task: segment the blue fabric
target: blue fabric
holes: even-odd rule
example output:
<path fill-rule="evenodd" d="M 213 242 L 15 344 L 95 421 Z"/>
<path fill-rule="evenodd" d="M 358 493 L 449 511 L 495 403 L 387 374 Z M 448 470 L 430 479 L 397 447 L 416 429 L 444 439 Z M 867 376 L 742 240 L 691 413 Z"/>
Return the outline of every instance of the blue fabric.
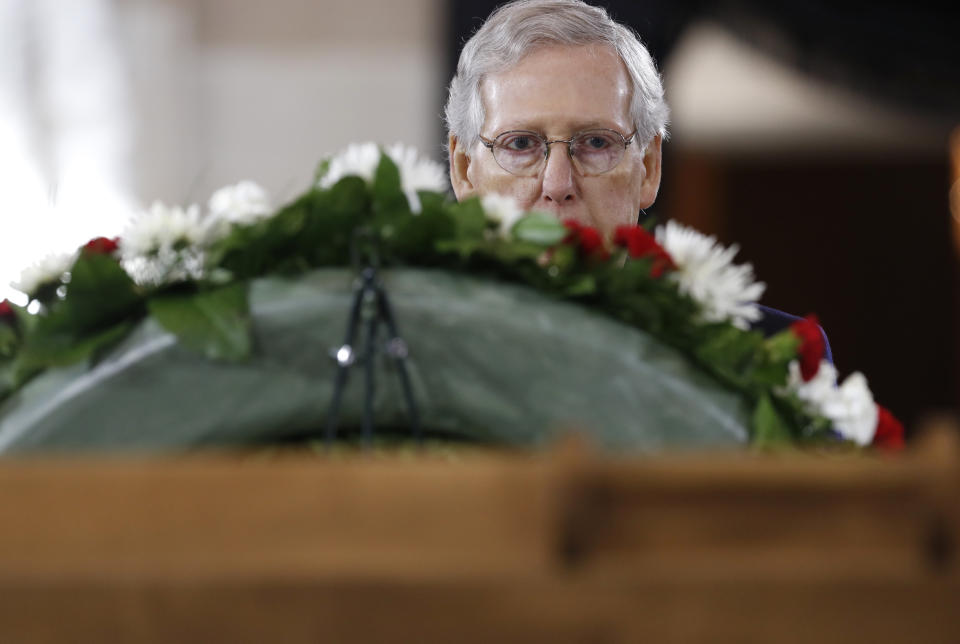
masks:
<path fill-rule="evenodd" d="M 786 329 L 793 323 L 803 318 L 801 318 L 763 305 L 758 305 L 762 315 L 761 319 L 751 324 L 751 328 L 761 332 L 766 336 L 774 335 Z M 829 341 L 822 327 L 818 327 L 825 343 L 825 352 L 824 359 L 833 364 L 833 359 L 832 352 Z"/>

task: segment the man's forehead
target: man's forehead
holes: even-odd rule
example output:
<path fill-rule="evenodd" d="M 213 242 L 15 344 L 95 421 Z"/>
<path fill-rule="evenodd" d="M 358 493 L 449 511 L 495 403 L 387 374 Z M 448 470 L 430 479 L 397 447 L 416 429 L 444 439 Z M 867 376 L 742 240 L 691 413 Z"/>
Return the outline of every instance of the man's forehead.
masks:
<path fill-rule="evenodd" d="M 540 130 L 550 128 L 574 131 L 595 127 L 629 127 L 630 80 L 623 62 L 612 48 L 604 45 L 589 45 L 573 46 L 553 45 L 539 48 L 530 53 L 513 66 L 484 79 L 481 90 L 486 116 L 486 124 L 500 130 L 518 128 Z"/>

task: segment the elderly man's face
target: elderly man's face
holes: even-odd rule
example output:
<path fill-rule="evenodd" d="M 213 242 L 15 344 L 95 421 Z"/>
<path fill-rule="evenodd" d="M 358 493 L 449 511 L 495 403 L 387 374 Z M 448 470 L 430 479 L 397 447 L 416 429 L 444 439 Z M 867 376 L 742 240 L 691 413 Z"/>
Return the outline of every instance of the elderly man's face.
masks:
<path fill-rule="evenodd" d="M 528 130 L 540 133 L 549 140 L 570 138 L 575 133 L 594 128 L 613 129 L 627 138 L 634 130 L 629 111 L 631 88 L 628 72 L 613 49 L 599 45 L 584 46 L 548 46 L 535 50 L 514 67 L 486 79 L 481 88 L 486 117 L 481 133 L 488 141 L 508 130 Z M 653 203 L 660 184 L 660 138 L 656 138 L 643 150 L 638 140 L 627 147 L 623 159 L 609 172 L 593 176 L 582 176 L 571 161 L 565 143 L 553 144 L 546 163 L 537 176 L 521 177 L 509 173 L 498 165 L 490 151 L 481 144 L 470 150 L 464 150 L 452 136 L 450 142 L 451 182 L 458 199 L 494 193 L 513 196 L 525 210 L 543 210 L 596 227 L 609 237 L 618 225 L 635 223 L 640 209 Z"/>

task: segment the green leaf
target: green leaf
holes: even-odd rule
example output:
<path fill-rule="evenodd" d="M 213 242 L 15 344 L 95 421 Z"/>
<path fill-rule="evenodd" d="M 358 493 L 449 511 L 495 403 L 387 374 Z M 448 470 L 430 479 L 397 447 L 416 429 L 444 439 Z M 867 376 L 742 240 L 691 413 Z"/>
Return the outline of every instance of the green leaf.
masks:
<path fill-rule="evenodd" d="M 401 179 L 399 169 L 393 160 L 387 154 L 381 154 L 381 158 L 375 171 L 373 183 L 373 190 L 375 198 L 380 199 L 389 199 L 398 194 L 402 194 Z"/>
<path fill-rule="evenodd" d="M 614 301 L 623 296 L 634 295 L 640 292 L 648 292 L 655 281 L 650 274 L 652 262 L 648 257 L 634 260 L 627 260 L 621 265 L 617 263 L 609 263 L 604 273 L 604 288 L 609 298 Z"/>
<path fill-rule="evenodd" d="M 482 239 L 487 226 L 486 216 L 481 205 L 480 199 L 474 197 L 450 206 L 449 211 L 454 223 L 455 236 L 459 239 Z"/>
<path fill-rule="evenodd" d="M 22 355 L 14 359 L 8 360 L 0 360 L 0 402 L 1 402 L 43 369 L 41 367 L 25 365 Z"/>
<path fill-rule="evenodd" d="M 213 290 L 190 293 L 168 293 L 151 298 L 148 302 L 149 312 L 164 328 L 177 336 L 181 344 L 214 359 L 239 360 L 249 357 L 252 349 L 252 327 L 249 314 L 247 283 L 239 283 Z"/>
<path fill-rule="evenodd" d="M 422 213 L 427 213 L 434 210 L 443 210 L 448 198 L 447 194 L 439 192 L 420 190 L 417 193 L 421 201 Z"/>
<path fill-rule="evenodd" d="M 785 385 L 788 377 L 788 365 L 790 361 L 796 358 L 800 340 L 789 330 L 777 334 L 765 340 L 763 344 L 764 350 L 751 375 L 754 383 L 754 387 L 772 387 Z"/>
<path fill-rule="evenodd" d="M 775 448 L 789 446 L 792 442 L 792 435 L 789 426 L 774 405 L 769 395 L 763 394 L 758 398 L 752 419 L 752 425 L 753 431 L 752 442 L 756 447 L 765 448 Z"/>
<path fill-rule="evenodd" d="M 327 173 L 331 164 L 332 158 L 327 158 L 320 161 L 317 166 L 315 170 L 314 177 L 314 182 L 319 183 Z"/>
<path fill-rule="evenodd" d="M 400 220 L 392 236 L 383 240 L 384 250 L 393 255 L 393 259 L 416 262 L 422 265 L 427 264 L 432 261 L 437 239 L 449 239 L 454 236 L 454 223 L 451 217 L 445 212 L 441 210 L 431 210 L 412 217 L 408 217 Z"/>
<path fill-rule="evenodd" d="M 25 369 L 67 365 L 83 360 L 120 339 L 132 326 L 141 313 L 142 300 L 133 282 L 115 259 L 107 256 L 82 253 L 71 270 L 71 279 L 64 299 L 55 303 L 48 314 L 39 316 L 33 326 L 24 335 L 24 343 L 20 353 L 20 361 Z"/>
<path fill-rule="evenodd" d="M 573 296 L 578 296 L 589 295 L 595 293 L 597 289 L 596 280 L 592 275 L 587 274 L 585 275 L 580 275 L 564 288 L 565 295 Z"/>
<path fill-rule="evenodd" d="M 42 329 L 73 330 L 80 334 L 101 328 L 125 317 L 142 303 L 134 283 L 117 261 L 110 256 L 82 253 L 71 270 L 71 277 L 64 300 L 56 305 L 47 318 L 42 318 L 38 323 L 38 333 Z"/>
<path fill-rule="evenodd" d="M 437 253 L 444 254 L 455 254 L 463 258 L 468 257 L 479 250 L 481 246 L 485 243 L 479 240 L 455 240 L 439 240 L 434 243 L 434 248 Z"/>
<path fill-rule="evenodd" d="M 695 355 L 702 361 L 713 366 L 730 378 L 739 381 L 743 380 L 746 373 L 763 349 L 763 337 L 761 333 L 745 331 L 728 324 L 718 324 L 710 326 L 710 331 L 705 337 L 701 345 L 696 348 Z"/>
<path fill-rule="evenodd" d="M 15 389 L 14 380 L 14 364 L 12 360 L 8 361 L 0 361 L 0 403 Z"/>
<path fill-rule="evenodd" d="M 533 212 L 519 219 L 512 230 L 514 238 L 520 241 L 546 246 L 557 244 L 565 238 L 568 232 L 562 223 L 554 216 L 548 213 L 538 212 Z"/>
<path fill-rule="evenodd" d="M 11 326 L 6 325 L 3 321 L 0 321 L 0 359 L 6 356 L 12 356 L 19 344 L 19 339 L 18 335 Z"/>
<path fill-rule="evenodd" d="M 528 242 L 520 242 L 516 241 L 508 243 L 504 243 L 501 241 L 494 246 L 494 256 L 498 258 L 503 264 L 510 265 L 518 262 L 535 260 L 544 253 L 544 246 L 539 244 Z"/>
<path fill-rule="evenodd" d="M 369 196 L 366 184 L 360 177 L 344 177 L 329 190 L 310 190 L 282 208 L 274 217 L 257 222 L 251 225 L 234 227 L 229 236 L 214 245 L 208 253 L 208 269 L 226 269 L 234 278 L 245 279 L 270 273 L 298 271 L 311 267 L 346 261 L 350 231 L 360 218 L 360 213 L 368 212 Z"/>
<path fill-rule="evenodd" d="M 365 180 L 357 176 L 346 176 L 341 179 L 325 193 L 320 193 L 319 198 L 311 204 L 313 213 L 321 217 L 327 217 L 333 215 L 346 215 L 365 219 L 369 218 L 370 196 L 370 190 Z M 309 194 L 305 197 L 309 198 Z"/>
<path fill-rule="evenodd" d="M 29 376 L 25 376 L 45 367 L 67 366 L 96 356 L 123 339 L 136 323 L 132 320 L 120 322 L 110 327 L 80 336 L 68 329 L 38 331 L 36 335 L 29 336 L 14 366 L 14 385 L 18 386 Z"/>
<path fill-rule="evenodd" d="M 385 214 L 393 217 L 409 215 L 411 206 L 407 201 L 407 196 L 403 193 L 399 169 L 389 156 L 382 154 L 380 161 L 375 172 L 372 188 L 374 214 Z"/>
<path fill-rule="evenodd" d="M 764 340 L 769 358 L 773 362 L 788 362 L 797 357 L 797 355 L 801 341 L 793 332 L 787 329 Z"/>
<path fill-rule="evenodd" d="M 26 307 L 22 307 L 11 303 L 10 305 L 16 316 L 16 322 L 20 335 L 23 336 L 32 331 L 36 324 L 37 320 L 37 316 L 29 313 Z"/>
<path fill-rule="evenodd" d="M 577 249 L 569 245 L 560 245 L 553 249 L 550 258 L 550 268 L 556 267 L 557 271 L 551 271 L 555 273 L 558 271 L 562 274 L 574 267 L 577 263 L 578 255 Z"/>
<path fill-rule="evenodd" d="M 786 384 L 788 376 L 788 367 L 786 362 L 763 362 L 754 368 L 751 373 L 753 381 L 755 387 L 764 387 L 768 388 L 782 386 Z"/>

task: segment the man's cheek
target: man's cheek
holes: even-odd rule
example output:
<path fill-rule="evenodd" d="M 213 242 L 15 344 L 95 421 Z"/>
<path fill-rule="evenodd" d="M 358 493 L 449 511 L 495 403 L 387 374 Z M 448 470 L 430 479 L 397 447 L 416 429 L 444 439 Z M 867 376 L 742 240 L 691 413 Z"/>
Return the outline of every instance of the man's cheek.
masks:
<path fill-rule="evenodd" d="M 538 195 L 537 186 L 528 181 L 518 180 L 512 177 L 500 177 L 499 180 L 489 182 L 489 188 L 488 192 L 492 192 L 511 197 L 525 210 L 532 209 L 536 202 Z"/>

